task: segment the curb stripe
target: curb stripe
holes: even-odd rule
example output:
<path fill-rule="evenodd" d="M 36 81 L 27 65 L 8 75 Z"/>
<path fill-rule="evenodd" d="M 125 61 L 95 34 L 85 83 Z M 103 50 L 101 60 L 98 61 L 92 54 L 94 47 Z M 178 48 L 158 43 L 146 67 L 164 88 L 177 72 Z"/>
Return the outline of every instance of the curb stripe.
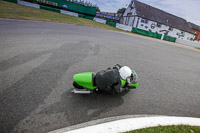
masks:
<path fill-rule="evenodd" d="M 155 117 L 149 117 L 133 118 L 125 119 L 109 122 L 96 125 L 92 126 L 90 126 L 66 132 L 62 131 L 65 133 L 78 133 L 82 132 L 93 133 L 112 133 L 125 132 L 133 130 L 145 128 L 150 127 L 160 126 L 175 125 L 185 125 L 196 126 L 200 126 L 200 118 L 184 117 L 166 116 L 157 116 Z"/>

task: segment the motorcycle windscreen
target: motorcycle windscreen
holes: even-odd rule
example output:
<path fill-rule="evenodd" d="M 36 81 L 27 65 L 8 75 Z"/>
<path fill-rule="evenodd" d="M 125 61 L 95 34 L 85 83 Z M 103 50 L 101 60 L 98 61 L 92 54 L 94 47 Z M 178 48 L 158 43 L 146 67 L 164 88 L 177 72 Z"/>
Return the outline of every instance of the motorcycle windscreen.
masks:
<path fill-rule="evenodd" d="M 93 72 L 84 72 L 82 73 L 76 74 L 73 76 L 73 80 L 79 85 L 89 89 L 95 89 L 98 87 L 94 86 L 93 85 Z"/>

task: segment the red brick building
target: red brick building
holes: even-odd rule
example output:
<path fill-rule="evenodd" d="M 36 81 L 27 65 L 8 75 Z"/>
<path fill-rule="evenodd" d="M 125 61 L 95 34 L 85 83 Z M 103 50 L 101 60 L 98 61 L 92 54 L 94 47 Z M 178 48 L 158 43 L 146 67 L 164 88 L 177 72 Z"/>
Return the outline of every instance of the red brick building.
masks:
<path fill-rule="evenodd" d="M 189 25 L 191 28 L 196 34 L 195 39 L 196 41 L 200 41 L 200 26 L 194 24 L 189 22 Z"/>

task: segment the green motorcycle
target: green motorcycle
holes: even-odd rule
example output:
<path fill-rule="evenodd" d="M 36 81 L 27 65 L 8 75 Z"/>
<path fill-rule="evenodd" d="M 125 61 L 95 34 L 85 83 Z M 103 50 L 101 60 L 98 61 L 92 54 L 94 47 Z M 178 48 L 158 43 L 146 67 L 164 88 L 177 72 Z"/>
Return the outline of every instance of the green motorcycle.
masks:
<path fill-rule="evenodd" d="M 76 88 L 72 89 L 73 94 L 74 93 L 85 94 L 89 94 L 93 92 L 98 92 L 98 87 L 96 86 L 95 79 L 95 75 L 97 75 L 93 72 L 82 72 L 84 73 L 79 73 L 74 75 L 73 77 L 74 83 L 73 81 L 73 86 Z M 138 85 L 138 77 L 135 71 L 133 69 L 132 72 L 132 78 L 129 78 L 129 80 L 121 80 L 121 86 L 127 85 L 125 86 L 129 89 L 136 89 Z"/>

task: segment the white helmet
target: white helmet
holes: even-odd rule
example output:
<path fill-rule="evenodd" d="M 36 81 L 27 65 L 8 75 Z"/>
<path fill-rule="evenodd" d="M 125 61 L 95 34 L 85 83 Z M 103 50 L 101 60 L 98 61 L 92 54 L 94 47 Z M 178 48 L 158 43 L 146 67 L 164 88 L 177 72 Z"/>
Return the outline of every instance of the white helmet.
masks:
<path fill-rule="evenodd" d="M 125 80 L 129 77 L 131 76 L 132 72 L 132 71 L 129 67 L 125 66 L 124 66 L 119 69 L 119 73 L 122 79 Z"/>

